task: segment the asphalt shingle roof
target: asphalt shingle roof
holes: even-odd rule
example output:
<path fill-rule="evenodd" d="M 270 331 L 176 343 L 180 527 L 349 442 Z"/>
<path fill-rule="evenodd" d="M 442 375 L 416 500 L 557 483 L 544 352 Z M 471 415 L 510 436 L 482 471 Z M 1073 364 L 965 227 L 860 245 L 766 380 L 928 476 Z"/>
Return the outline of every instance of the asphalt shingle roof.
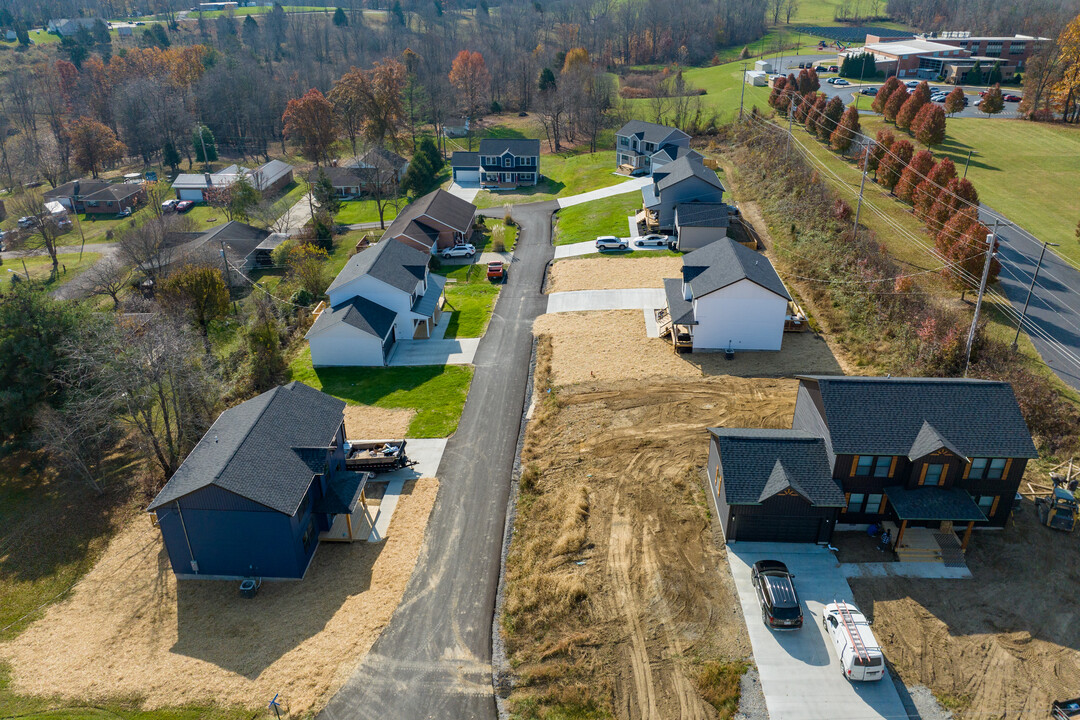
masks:
<path fill-rule="evenodd" d="M 399 171 L 409 162 L 406 158 L 390 150 L 383 148 L 371 148 L 358 159 L 363 164 L 376 168 L 391 169 L 395 171 Z"/>
<path fill-rule="evenodd" d="M 536 139 L 490 138 L 480 140 L 478 153 L 482 156 L 491 156 L 500 155 L 508 151 L 513 155 L 517 157 L 538 156 L 540 149 L 540 141 Z"/>
<path fill-rule="evenodd" d="M 722 191 L 724 188 L 716 172 L 708 168 L 699 160 L 688 156 L 685 156 L 662 167 L 664 176 L 655 182 L 656 188 L 662 195 L 664 190 L 685 180 L 695 177 Z"/>
<path fill-rule="evenodd" d="M 440 188 L 416 200 L 404 208 L 386 230 L 383 237 L 396 237 L 409 223 L 426 215 L 435 219 L 464 234 L 470 230 L 476 210 L 475 205 L 455 196 Z"/>
<path fill-rule="evenodd" d="M 656 152 L 652 155 L 653 161 L 659 160 L 665 162 L 670 162 L 678 159 L 682 157 L 687 157 L 699 161 L 703 160 L 703 156 L 698 152 L 689 148 L 668 143 L 664 145 Z"/>
<path fill-rule="evenodd" d="M 45 200 L 49 200 L 68 197 L 74 197 L 76 194 L 76 186 L 78 186 L 78 191 L 77 193 L 80 198 L 108 187 L 110 183 L 106 181 L 87 179 L 80 179 L 67 182 L 51 190 L 45 192 L 43 196 Z"/>
<path fill-rule="evenodd" d="M 747 279 L 789 300 L 790 296 L 768 258 L 728 238 L 721 238 L 697 250 L 692 251 L 683 257 L 683 280 L 690 284 L 692 296 L 698 298 L 742 280 Z"/>
<path fill-rule="evenodd" d="M 686 133 L 668 126 L 637 120 L 630 120 L 615 133 L 622 136 L 635 136 L 646 142 L 660 143 L 674 134 L 689 138 Z"/>
<path fill-rule="evenodd" d="M 676 225 L 682 227 L 729 227 L 730 221 L 730 207 L 724 203 L 692 202 L 676 204 L 675 211 Z"/>
<path fill-rule="evenodd" d="M 386 239 L 352 256 L 328 288 L 328 293 L 363 275 L 368 274 L 389 285 L 410 294 L 414 291 L 418 282 L 423 279 L 426 271 L 429 255 L 402 242 Z"/>
<path fill-rule="evenodd" d="M 480 164 L 480 152 L 458 151 L 454 151 L 451 157 L 451 168 L 478 168 Z"/>
<path fill-rule="evenodd" d="M 694 315 L 692 302 L 685 300 L 682 289 L 682 280 L 675 278 L 665 278 L 663 280 L 668 312 L 674 324 L 690 325 L 697 324 Z"/>
<path fill-rule="evenodd" d="M 333 479 L 328 483 L 326 494 L 312 506 L 314 512 L 326 514 L 351 514 L 356 508 L 361 494 L 365 488 L 367 481 L 371 478 L 371 473 L 346 471 L 337 473 Z"/>
<path fill-rule="evenodd" d="M 213 485 L 290 516 L 295 514 L 313 479 L 314 473 L 302 456 L 304 449 L 328 448 L 342 423 L 345 403 L 299 382 L 295 381 L 266 392 L 223 412 L 147 509 L 152 511 L 203 488 Z"/>
<path fill-rule="evenodd" d="M 823 438 L 801 431 L 789 430 L 709 428 L 713 441 L 718 447 L 726 501 L 730 505 L 757 505 L 784 489 L 791 488 L 807 499 L 812 505 L 820 507 L 844 507 L 845 499 L 841 487 L 831 476 L 831 470 Z"/>
<path fill-rule="evenodd" d="M 313 337 L 341 323 L 346 324 L 363 332 L 374 336 L 381 341 L 386 337 L 396 318 L 395 312 L 379 304 L 362 297 L 357 296 L 322 312 L 304 337 Z"/>
<path fill-rule="evenodd" d="M 834 451 L 838 454 L 873 454 L 905 456 L 942 443 L 963 457 L 1013 457 L 1036 458 L 1038 454 L 1009 383 L 985 380 L 953 378 L 916 378 L 807 376 L 807 380 L 817 382 Z"/>
<path fill-rule="evenodd" d="M 900 520 L 969 522 L 987 520 L 985 515 L 967 492 L 959 488 L 923 487 L 908 489 L 902 486 L 889 486 L 885 490 L 890 504 Z"/>
<path fill-rule="evenodd" d="M 119 183 L 115 184 L 111 184 L 90 194 L 81 196 L 83 201 L 100 201 L 107 200 L 118 201 L 126 199 L 139 193 L 142 189 L 141 183 Z"/>

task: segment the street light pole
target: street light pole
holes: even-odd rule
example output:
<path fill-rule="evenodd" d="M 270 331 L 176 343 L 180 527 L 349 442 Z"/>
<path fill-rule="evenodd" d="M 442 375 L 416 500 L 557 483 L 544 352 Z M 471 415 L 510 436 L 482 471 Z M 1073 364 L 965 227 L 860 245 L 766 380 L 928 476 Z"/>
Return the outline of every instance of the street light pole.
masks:
<path fill-rule="evenodd" d="M 1016 333 L 1011 347 L 1014 352 L 1018 349 L 1018 340 L 1022 325 L 1026 318 L 1026 314 L 1041 267 L 1047 247 L 1058 247 L 1059 244 L 1044 242 L 1040 254 L 1039 259 L 1030 284 L 1020 318 L 1018 322 Z"/>

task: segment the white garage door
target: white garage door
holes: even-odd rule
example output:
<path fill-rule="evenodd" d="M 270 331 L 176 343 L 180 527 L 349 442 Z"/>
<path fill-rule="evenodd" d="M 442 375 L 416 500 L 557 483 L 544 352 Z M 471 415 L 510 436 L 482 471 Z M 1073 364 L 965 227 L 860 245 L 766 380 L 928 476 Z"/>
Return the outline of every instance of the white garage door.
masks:
<path fill-rule="evenodd" d="M 456 169 L 454 172 L 454 179 L 458 182 L 465 182 L 478 183 L 480 180 L 480 174 L 479 170 L 472 170 Z"/>

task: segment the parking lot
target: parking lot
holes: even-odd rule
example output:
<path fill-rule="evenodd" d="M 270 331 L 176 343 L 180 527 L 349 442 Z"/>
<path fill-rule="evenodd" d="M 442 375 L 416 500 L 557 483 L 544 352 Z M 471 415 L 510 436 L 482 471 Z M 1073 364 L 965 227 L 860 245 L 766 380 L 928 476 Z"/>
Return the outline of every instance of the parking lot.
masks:
<path fill-rule="evenodd" d="M 822 629 L 821 612 L 824 605 L 839 600 L 852 600 L 851 590 L 832 551 L 812 544 L 739 542 L 727 547 L 727 555 L 746 623 L 769 714 L 770 720 L 836 720 L 840 718 L 887 719 L 907 718 L 907 713 L 895 686 L 888 677 L 876 682 L 852 683 L 845 678 L 831 641 Z M 801 630 L 780 632 L 769 629 L 761 620 L 761 611 L 751 580 L 751 565 L 762 559 L 781 560 L 795 576 L 794 582 L 804 610 L 804 625 Z"/>

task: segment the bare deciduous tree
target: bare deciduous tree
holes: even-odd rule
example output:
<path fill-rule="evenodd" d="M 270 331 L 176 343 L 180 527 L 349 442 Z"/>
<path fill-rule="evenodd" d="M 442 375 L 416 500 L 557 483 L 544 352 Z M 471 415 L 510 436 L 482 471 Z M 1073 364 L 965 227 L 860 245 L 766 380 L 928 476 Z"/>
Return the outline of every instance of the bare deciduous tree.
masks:
<path fill-rule="evenodd" d="M 131 268 L 122 260 L 114 255 L 102 259 L 85 272 L 79 280 L 80 286 L 91 296 L 106 296 L 112 299 L 114 303 L 114 310 L 120 310 L 120 297 L 123 291 L 127 287 L 132 275 Z"/>

